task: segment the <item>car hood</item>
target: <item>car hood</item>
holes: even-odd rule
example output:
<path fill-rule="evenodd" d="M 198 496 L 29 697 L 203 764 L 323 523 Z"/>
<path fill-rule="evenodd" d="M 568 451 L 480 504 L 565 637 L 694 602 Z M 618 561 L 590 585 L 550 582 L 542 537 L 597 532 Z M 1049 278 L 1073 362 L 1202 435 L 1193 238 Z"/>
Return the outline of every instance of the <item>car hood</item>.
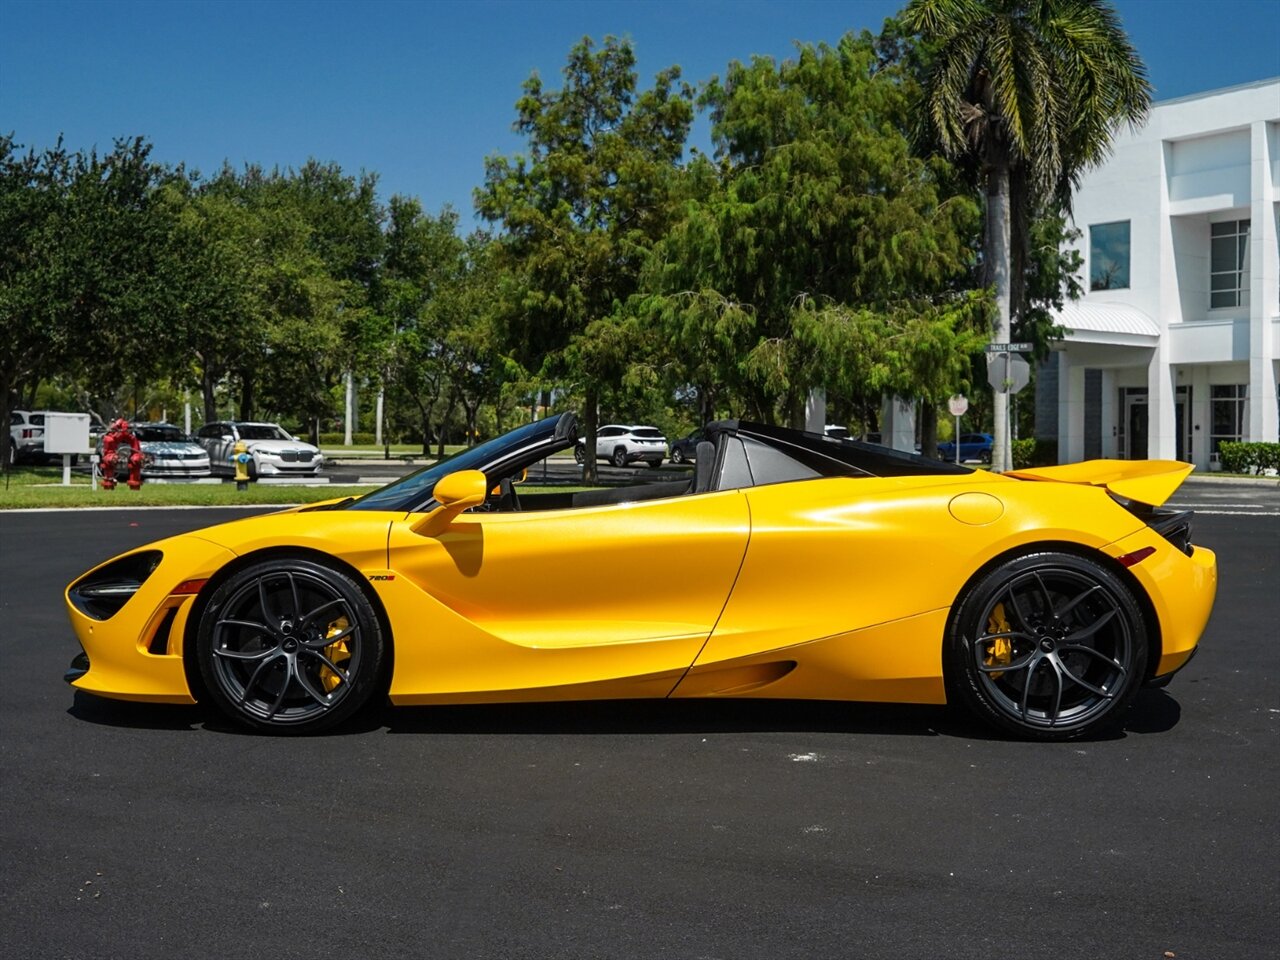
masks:
<path fill-rule="evenodd" d="M 1066 482 L 1104 487 L 1115 496 L 1153 506 L 1160 506 L 1174 493 L 1194 468 L 1191 464 L 1176 461 L 1158 460 L 1121 460 L 1100 459 L 1071 464 L 1009 471 L 1004 476 L 1022 480 Z"/>
<path fill-rule="evenodd" d="M 195 455 L 208 456 L 203 447 L 193 443 L 177 441 L 143 441 L 140 445 L 144 453 L 154 454 L 166 453 L 187 456 Z"/>

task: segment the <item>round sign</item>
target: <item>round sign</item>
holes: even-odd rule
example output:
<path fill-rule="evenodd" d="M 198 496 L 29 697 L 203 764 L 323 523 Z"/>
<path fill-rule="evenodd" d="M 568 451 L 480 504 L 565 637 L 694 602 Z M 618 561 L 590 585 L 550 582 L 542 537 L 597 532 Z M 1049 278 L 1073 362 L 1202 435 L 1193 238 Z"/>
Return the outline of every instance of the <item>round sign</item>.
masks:
<path fill-rule="evenodd" d="M 949 410 L 952 415 L 956 417 L 964 416 L 968 408 L 968 400 L 962 395 L 954 395 L 949 400 Z"/>

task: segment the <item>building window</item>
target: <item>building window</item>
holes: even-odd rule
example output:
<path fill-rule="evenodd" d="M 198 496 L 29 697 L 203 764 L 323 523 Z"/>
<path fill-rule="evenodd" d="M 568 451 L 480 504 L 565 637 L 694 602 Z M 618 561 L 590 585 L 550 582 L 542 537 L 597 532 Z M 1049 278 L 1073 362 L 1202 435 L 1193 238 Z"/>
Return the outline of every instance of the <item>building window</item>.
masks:
<path fill-rule="evenodd" d="M 1211 224 L 1210 308 L 1247 306 L 1249 302 L 1249 268 L 1248 245 L 1250 226 L 1250 220 L 1238 220 Z"/>
<path fill-rule="evenodd" d="M 1130 285 L 1129 273 L 1130 259 L 1130 221 L 1090 225 L 1090 289 L 1094 291 L 1116 289 L 1127 289 Z"/>
<path fill-rule="evenodd" d="M 1242 440 L 1245 434 L 1247 389 L 1245 384 L 1211 386 L 1211 411 L 1210 462 L 1219 461 L 1219 447 L 1222 442 L 1237 442 Z"/>

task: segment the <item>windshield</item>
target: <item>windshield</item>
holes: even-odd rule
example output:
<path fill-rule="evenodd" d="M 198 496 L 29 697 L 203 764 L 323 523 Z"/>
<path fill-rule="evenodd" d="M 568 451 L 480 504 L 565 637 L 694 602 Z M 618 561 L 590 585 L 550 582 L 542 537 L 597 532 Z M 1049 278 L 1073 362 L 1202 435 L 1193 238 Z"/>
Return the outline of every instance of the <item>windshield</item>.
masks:
<path fill-rule="evenodd" d="M 186 437 L 175 427 L 139 426 L 134 431 L 139 440 L 145 442 L 180 442 L 187 441 Z"/>
<path fill-rule="evenodd" d="M 456 471 L 485 468 L 514 454 L 526 447 L 551 440 L 555 433 L 555 425 L 562 417 L 554 417 L 530 423 L 477 446 L 461 451 L 344 505 L 344 509 L 385 510 L 410 510 L 420 506 L 428 500 L 438 479 Z"/>
<path fill-rule="evenodd" d="M 246 440 L 294 440 L 291 436 L 278 426 L 271 424 L 237 424 L 237 428 L 240 438 Z"/>

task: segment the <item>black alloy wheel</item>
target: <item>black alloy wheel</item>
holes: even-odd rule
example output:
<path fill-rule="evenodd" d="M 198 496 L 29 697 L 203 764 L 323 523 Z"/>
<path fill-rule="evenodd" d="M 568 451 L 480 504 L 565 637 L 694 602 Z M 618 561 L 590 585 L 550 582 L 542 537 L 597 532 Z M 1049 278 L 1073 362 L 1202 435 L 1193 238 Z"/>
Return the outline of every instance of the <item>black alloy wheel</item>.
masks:
<path fill-rule="evenodd" d="M 987 575 L 966 594 L 951 620 L 945 653 L 949 687 L 981 718 L 1024 739 L 1065 740 L 1101 733 L 1121 723 L 1145 676 L 1148 651 L 1147 628 L 1131 589 L 1114 573 L 1097 563 L 1074 554 L 1038 553 L 1006 561 Z"/>
<path fill-rule="evenodd" d="M 586 458 L 585 446 L 581 444 L 576 444 L 574 450 L 574 456 L 577 463 L 581 464 L 585 462 Z"/>
<path fill-rule="evenodd" d="M 346 574 L 311 560 L 293 558 L 265 561 L 240 570 L 218 588 L 205 609 L 198 631 L 196 654 L 203 681 L 217 707 L 232 720 L 258 730 L 276 733 L 314 733 L 343 722 L 368 702 L 382 682 L 386 645 L 376 613 L 358 585 Z"/>
<path fill-rule="evenodd" d="M 623 467 L 627 466 L 628 460 L 626 451 L 624 447 L 619 446 L 614 449 L 611 462 L 616 467 Z"/>

